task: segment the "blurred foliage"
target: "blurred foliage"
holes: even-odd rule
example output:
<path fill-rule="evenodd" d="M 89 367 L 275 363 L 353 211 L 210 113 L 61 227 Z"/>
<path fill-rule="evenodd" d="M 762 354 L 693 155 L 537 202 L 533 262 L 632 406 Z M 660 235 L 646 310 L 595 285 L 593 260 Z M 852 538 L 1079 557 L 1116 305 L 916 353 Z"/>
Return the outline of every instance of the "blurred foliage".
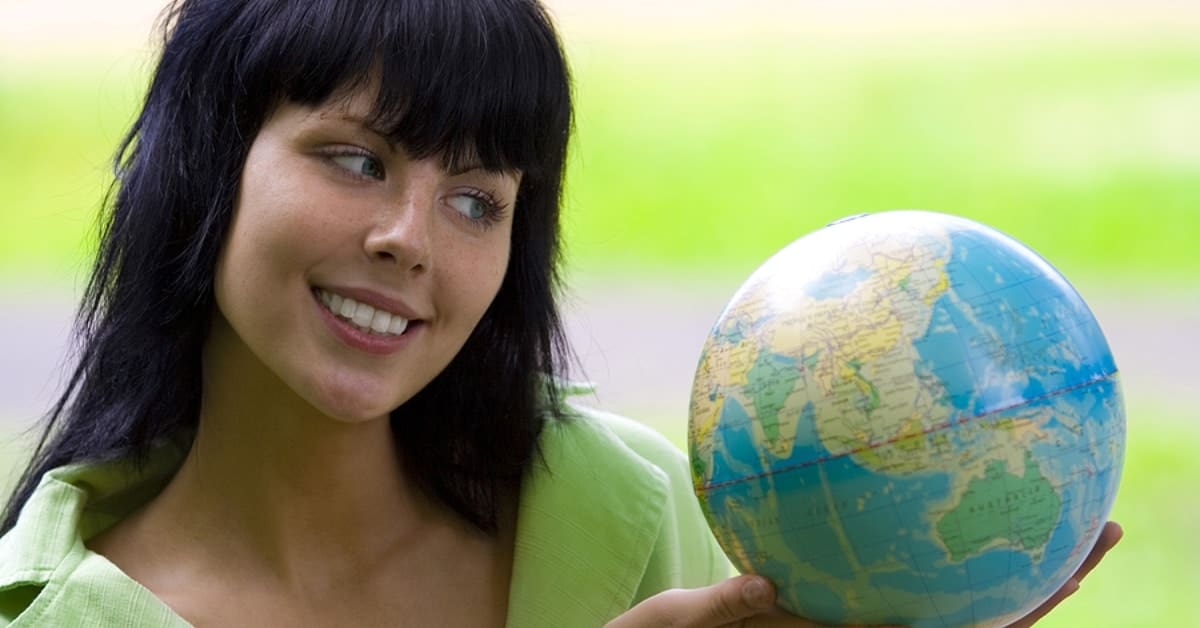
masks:
<path fill-rule="evenodd" d="M 968 216 L 996 226 L 1039 250 L 1069 276 L 1116 273 L 1125 278 L 1166 274 L 1166 280 L 1196 277 L 1200 261 L 1194 242 L 1200 226 L 1200 47 L 1067 45 L 1046 42 L 994 47 L 864 48 L 757 42 L 739 47 L 588 50 L 574 56 L 579 76 L 579 130 L 569 188 L 571 252 L 585 269 L 672 266 L 709 271 L 726 268 L 741 276 L 790 240 L 841 216 L 897 208 L 922 208 Z"/>
<path fill-rule="evenodd" d="M 89 258 L 97 210 L 112 178 L 111 158 L 126 127 L 131 123 L 143 82 L 130 64 L 111 64 L 94 67 L 44 68 L 0 65 L 0 159 L 0 275 L 58 279 L 72 277 Z"/>

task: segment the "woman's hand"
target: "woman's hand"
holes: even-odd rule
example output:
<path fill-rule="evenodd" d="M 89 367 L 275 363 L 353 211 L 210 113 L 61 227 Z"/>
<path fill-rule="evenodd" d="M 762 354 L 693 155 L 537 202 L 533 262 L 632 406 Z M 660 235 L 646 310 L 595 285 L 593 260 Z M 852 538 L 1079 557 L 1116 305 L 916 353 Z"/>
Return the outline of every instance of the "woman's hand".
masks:
<path fill-rule="evenodd" d="M 605 628 L 715 628 L 728 627 L 749 628 L 819 628 L 824 625 L 787 614 L 775 607 L 775 590 L 766 578 L 753 575 L 741 575 L 704 588 L 667 590 L 647 599 L 607 624 Z"/>
<path fill-rule="evenodd" d="M 775 589 L 766 578 L 753 575 L 741 575 L 706 587 L 694 589 L 671 589 L 650 597 L 607 624 L 606 628 L 716 628 L 727 626 L 751 627 L 756 626 L 811 628 L 818 625 L 799 618 L 781 617 L 774 609 Z"/>
<path fill-rule="evenodd" d="M 1087 557 L 1072 577 L 1052 596 L 1028 615 L 1009 626 L 1009 628 L 1028 628 L 1044 616 L 1079 588 L 1079 583 L 1100 561 L 1104 556 L 1123 537 L 1123 529 L 1116 523 L 1111 521 L 1106 523 L 1094 546 Z"/>
<path fill-rule="evenodd" d="M 671 589 L 649 598 L 607 624 L 605 628 L 717 628 L 726 627 L 753 628 L 819 628 L 824 625 L 787 614 L 775 607 L 775 589 L 764 577 L 751 575 L 741 575 L 707 587 L 692 589 Z M 1027 628 L 1043 617 L 1079 587 L 1079 583 L 1121 538 L 1124 532 L 1116 522 L 1107 522 L 1092 550 L 1076 572 L 1058 592 L 1031 613 L 1013 624 L 1008 628 Z"/>

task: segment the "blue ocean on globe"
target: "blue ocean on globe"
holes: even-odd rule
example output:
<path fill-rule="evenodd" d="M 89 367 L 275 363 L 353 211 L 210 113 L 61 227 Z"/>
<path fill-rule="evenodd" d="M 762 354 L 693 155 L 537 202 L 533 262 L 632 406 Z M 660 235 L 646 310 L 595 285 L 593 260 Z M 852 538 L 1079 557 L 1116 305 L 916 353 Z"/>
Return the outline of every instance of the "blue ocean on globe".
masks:
<path fill-rule="evenodd" d="M 1100 533 L 1115 497 L 1124 454 L 1125 416 L 1117 368 L 1098 323 L 1076 290 L 1040 256 L 1010 237 L 977 222 L 934 212 L 892 211 L 841 221 L 797 240 L 764 263 L 733 296 L 704 345 L 692 393 L 688 444 L 696 492 L 717 539 L 739 570 L 766 575 L 777 585 L 782 607 L 823 623 L 903 624 L 918 627 L 1005 625 L 1041 604 L 1077 569 Z"/>

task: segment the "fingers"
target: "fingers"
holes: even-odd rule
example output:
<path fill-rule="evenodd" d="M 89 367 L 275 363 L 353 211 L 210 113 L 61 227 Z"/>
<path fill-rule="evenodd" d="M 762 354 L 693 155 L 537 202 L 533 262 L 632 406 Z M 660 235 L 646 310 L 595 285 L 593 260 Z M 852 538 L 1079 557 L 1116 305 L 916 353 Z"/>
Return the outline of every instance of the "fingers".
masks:
<path fill-rule="evenodd" d="M 719 626 L 744 619 L 767 611 L 773 607 L 775 600 L 775 590 L 765 578 L 747 575 L 733 578 L 707 588 L 685 591 L 683 601 L 692 612 L 683 614 L 686 619 L 695 623 L 683 623 L 682 626 Z"/>
<path fill-rule="evenodd" d="M 743 575 L 703 588 L 669 590 L 649 598 L 607 624 L 606 628 L 820 628 L 819 624 L 782 613 L 775 607 L 776 592 L 768 580 L 759 576 Z"/>
<path fill-rule="evenodd" d="M 1079 583 L 1075 578 L 1071 578 L 1057 591 L 1049 598 L 1033 611 L 1015 623 L 1010 625 L 1008 628 L 1027 628 L 1032 626 L 1060 603 L 1079 589 Z"/>
<path fill-rule="evenodd" d="M 1060 603 L 1079 589 L 1081 580 L 1090 573 L 1110 549 L 1116 545 L 1123 536 L 1123 531 L 1119 524 L 1110 521 L 1106 523 L 1091 551 L 1072 577 L 1053 595 L 1031 613 L 1008 628 L 1027 628 L 1043 617 Z"/>
<path fill-rule="evenodd" d="M 1120 525 L 1111 521 L 1106 523 L 1093 548 L 1073 577 L 1077 581 L 1081 580 L 1097 565 L 1107 552 L 1119 542 L 1123 536 L 1123 530 Z"/>
<path fill-rule="evenodd" d="M 647 628 L 659 626 L 669 628 L 715 628 L 737 622 L 772 608 L 775 597 L 774 589 L 766 579 L 748 575 L 732 578 L 710 586 L 696 589 L 676 589 L 663 592 L 647 599 L 608 624 L 606 628 Z"/>

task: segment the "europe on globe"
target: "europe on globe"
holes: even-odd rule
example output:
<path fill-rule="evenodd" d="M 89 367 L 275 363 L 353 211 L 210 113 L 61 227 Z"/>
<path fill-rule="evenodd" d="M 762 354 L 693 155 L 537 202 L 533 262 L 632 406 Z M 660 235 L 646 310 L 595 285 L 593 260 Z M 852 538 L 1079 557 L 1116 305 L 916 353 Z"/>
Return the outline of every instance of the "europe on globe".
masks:
<path fill-rule="evenodd" d="M 1041 257 L 1011 237 L 968 219 L 924 211 L 891 211 L 843 220 L 796 240 L 765 262 L 735 293 L 704 344 L 692 391 L 688 440 L 695 492 L 718 541 L 740 571 L 762 574 L 775 582 L 783 608 L 824 623 L 903 624 L 918 627 L 1003 625 L 1029 612 L 1052 594 L 1079 566 L 1098 536 L 1114 500 L 1124 454 L 1125 420 L 1118 370 L 1097 321 L 1075 289 Z"/>

